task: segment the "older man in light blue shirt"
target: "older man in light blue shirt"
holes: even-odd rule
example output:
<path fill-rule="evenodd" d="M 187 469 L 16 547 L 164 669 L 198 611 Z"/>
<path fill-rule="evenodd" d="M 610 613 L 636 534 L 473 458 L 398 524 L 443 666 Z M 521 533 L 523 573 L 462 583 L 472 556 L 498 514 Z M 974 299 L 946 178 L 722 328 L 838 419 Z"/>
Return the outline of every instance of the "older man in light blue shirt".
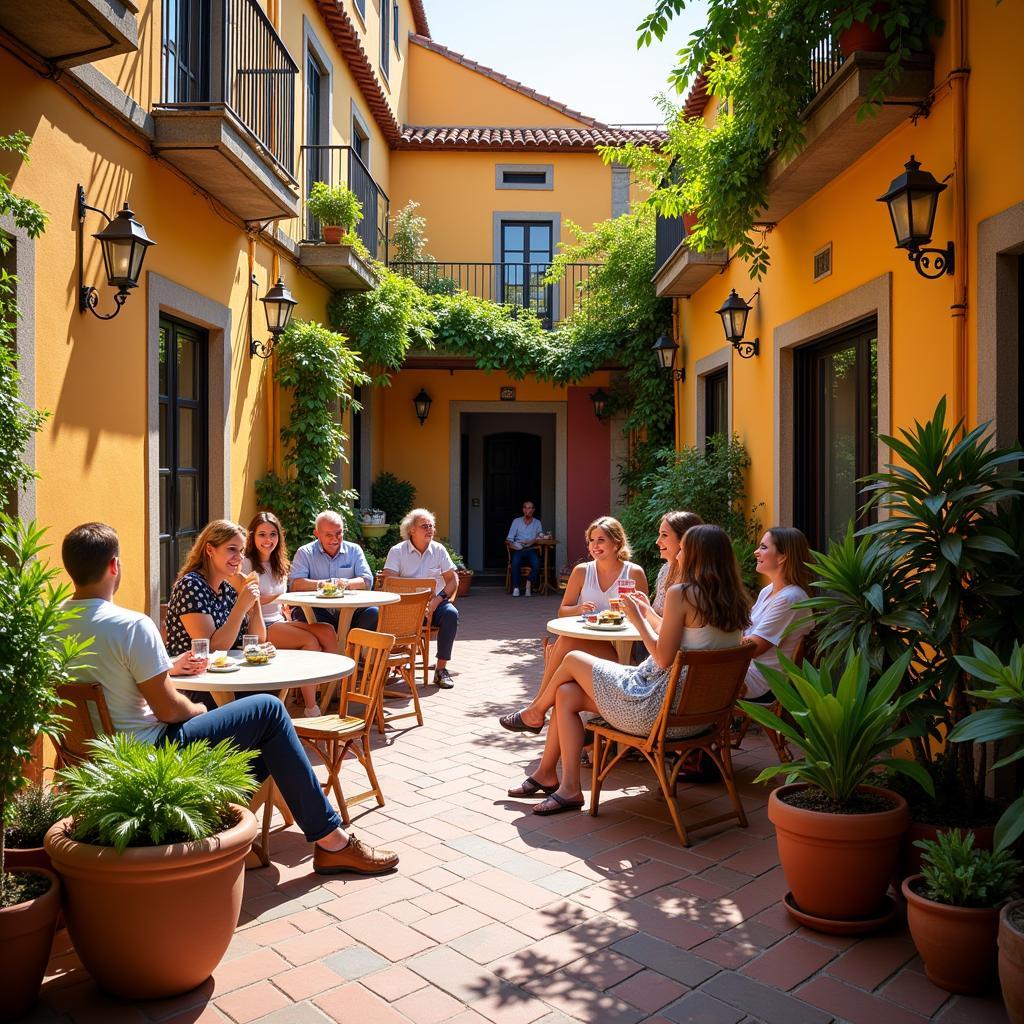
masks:
<path fill-rule="evenodd" d="M 511 578 L 513 587 L 512 596 L 518 598 L 520 594 L 521 569 L 525 563 L 529 566 L 530 574 L 526 584 L 525 596 L 530 598 L 533 586 L 539 583 L 540 555 L 534 543 L 543 533 L 542 523 L 534 515 L 535 507 L 533 502 L 528 500 L 523 503 L 523 515 L 513 520 L 506 540 L 511 552 Z"/>
<path fill-rule="evenodd" d="M 334 511 L 326 510 L 317 517 L 314 531 L 315 541 L 301 547 L 296 551 L 289 573 L 291 591 L 315 590 L 318 580 L 345 579 L 347 588 L 372 590 L 373 576 L 361 547 L 355 543 L 343 541 L 344 525 L 340 516 Z M 380 609 L 374 606 L 354 610 L 351 626 L 372 630 L 376 628 Z M 314 612 L 318 621 L 327 622 L 337 627 L 338 609 L 316 608 Z M 296 610 L 293 617 L 304 620 L 301 610 Z"/>

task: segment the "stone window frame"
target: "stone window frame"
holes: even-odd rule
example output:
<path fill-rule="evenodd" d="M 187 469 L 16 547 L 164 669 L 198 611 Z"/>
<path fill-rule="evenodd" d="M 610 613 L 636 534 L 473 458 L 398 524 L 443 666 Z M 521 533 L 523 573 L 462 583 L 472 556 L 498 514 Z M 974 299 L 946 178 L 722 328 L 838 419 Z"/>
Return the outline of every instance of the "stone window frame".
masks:
<path fill-rule="evenodd" d="M 733 347 L 729 343 L 696 361 L 694 370 L 697 380 L 695 392 L 695 429 L 696 447 L 702 452 L 706 450 L 707 438 L 706 429 L 707 395 L 706 386 L 708 377 L 724 368 L 727 372 L 727 426 L 730 434 L 733 428 Z"/>
<path fill-rule="evenodd" d="M 232 313 L 230 308 L 153 271 L 146 274 L 147 308 L 146 342 L 147 346 L 147 427 L 145 460 L 146 530 L 146 610 L 155 621 L 160 622 L 159 577 L 159 336 L 161 313 L 205 329 L 208 335 L 208 519 L 230 518 L 230 442 Z"/>
<path fill-rule="evenodd" d="M 495 188 L 499 190 L 520 190 L 533 191 L 554 189 L 554 164 L 523 164 L 497 163 L 495 167 Z M 545 177 L 544 181 L 539 183 L 526 183 L 504 182 L 504 176 L 506 172 L 521 173 L 544 173 Z"/>
<path fill-rule="evenodd" d="M 774 522 L 780 525 L 792 525 L 794 513 L 794 354 L 797 349 L 818 341 L 872 316 L 877 323 L 877 432 L 879 437 L 892 432 L 892 273 L 887 272 L 821 305 L 777 326 L 773 332 L 774 389 L 773 408 L 775 427 L 773 442 L 773 498 Z M 890 447 L 879 439 L 877 445 L 877 464 L 880 468 L 890 461 Z"/>

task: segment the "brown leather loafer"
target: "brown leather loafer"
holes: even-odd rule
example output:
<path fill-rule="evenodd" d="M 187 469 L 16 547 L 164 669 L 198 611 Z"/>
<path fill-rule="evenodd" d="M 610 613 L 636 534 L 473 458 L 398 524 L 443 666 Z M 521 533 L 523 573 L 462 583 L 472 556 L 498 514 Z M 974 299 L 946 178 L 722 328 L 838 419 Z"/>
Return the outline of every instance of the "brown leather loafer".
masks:
<path fill-rule="evenodd" d="M 339 851 L 327 851 L 317 844 L 314 849 L 313 870 L 319 874 L 331 874 L 347 872 L 368 875 L 382 874 L 394 870 L 399 862 L 399 856 L 391 851 L 367 846 L 350 834 L 348 844 Z"/>

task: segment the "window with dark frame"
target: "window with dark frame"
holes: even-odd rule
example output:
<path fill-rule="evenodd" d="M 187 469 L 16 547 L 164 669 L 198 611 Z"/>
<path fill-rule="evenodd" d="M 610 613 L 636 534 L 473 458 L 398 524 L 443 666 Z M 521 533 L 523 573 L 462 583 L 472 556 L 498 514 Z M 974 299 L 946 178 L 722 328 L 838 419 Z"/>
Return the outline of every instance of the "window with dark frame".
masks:
<path fill-rule="evenodd" d="M 877 470 L 877 323 L 873 318 L 814 344 L 798 349 L 794 354 L 794 429 L 795 435 L 794 488 L 794 519 L 814 549 L 824 550 L 829 540 L 842 538 L 851 519 L 857 529 L 871 521 L 873 515 L 863 512 L 864 497 L 859 479 Z"/>
<path fill-rule="evenodd" d="M 158 387 L 159 415 L 159 530 L 160 601 L 167 602 L 176 575 L 186 555 L 208 518 L 208 336 L 203 330 L 162 315 L 159 322 L 159 364 Z"/>
<path fill-rule="evenodd" d="M 329 82 L 319 62 L 311 53 L 307 53 L 306 66 L 306 113 L 305 142 L 307 146 L 316 147 L 323 145 L 322 129 L 323 123 L 323 103 L 325 87 L 329 89 Z M 328 149 L 306 149 L 305 154 L 305 186 L 307 197 L 316 181 L 330 181 L 329 154 Z M 307 212 L 306 237 L 312 239 L 320 239 L 319 221 Z"/>
<path fill-rule="evenodd" d="M 394 45 L 396 53 L 400 58 L 400 4 L 395 0 L 392 7 L 392 32 Z"/>
<path fill-rule="evenodd" d="M 380 67 L 385 77 L 389 76 L 391 35 L 390 25 L 391 7 L 390 0 L 380 0 Z"/>
<path fill-rule="evenodd" d="M 504 184 L 545 184 L 547 181 L 547 171 L 509 171 L 507 170 L 502 172 L 502 179 Z"/>
<path fill-rule="evenodd" d="M 501 225 L 501 302 L 532 309 L 545 325 L 549 327 L 553 317 L 553 287 L 543 281 L 552 260 L 552 224 L 547 221 L 503 221 Z"/>
<path fill-rule="evenodd" d="M 366 10 L 366 0 L 354 0 L 354 5 L 356 9 L 365 22 Z"/>
<path fill-rule="evenodd" d="M 722 368 L 704 376 L 705 400 L 705 450 L 710 450 L 713 446 L 715 437 L 720 435 L 727 437 L 729 432 L 728 413 L 728 366 Z"/>
<path fill-rule="evenodd" d="M 163 14 L 162 62 L 164 77 L 164 103 L 185 103 L 205 100 L 209 97 L 211 54 L 211 33 L 212 17 L 210 0 L 177 0 L 177 3 L 164 3 Z"/>

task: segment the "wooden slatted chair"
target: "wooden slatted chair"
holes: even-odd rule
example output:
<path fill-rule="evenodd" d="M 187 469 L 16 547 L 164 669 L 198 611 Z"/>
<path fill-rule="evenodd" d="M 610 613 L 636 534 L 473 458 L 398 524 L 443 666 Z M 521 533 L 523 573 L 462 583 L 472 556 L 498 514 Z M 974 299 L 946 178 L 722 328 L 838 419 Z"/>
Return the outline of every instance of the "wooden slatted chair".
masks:
<path fill-rule="evenodd" d="M 505 585 L 506 593 L 511 593 L 513 586 L 520 587 L 525 579 L 529 577 L 531 573 L 531 568 L 528 564 L 520 566 L 520 579 L 514 583 L 512 579 L 512 555 L 514 550 L 511 546 L 510 542 L 506 540 L 507 558 Z"/>
<path fill-rule="evenodd" d="M 649 736 L 637 736 L 617 730 L 599 718 L 585 724 L 594 733 L 594 747 L 590 814 L 597 816 L 602 783 L 614 766 L 631 750 L 638 750 L 653 768 L 682 846 L 689 846 L 688 831 L 736 818 L 742 827 L 747 827 L 747 819 L 734 779 L 729 735 L 735 704 L 751 659 L 751 644 L 742 644 L 735 648 L 679 652 L 672 665 L 661 710 Z M 733 808 L 730 812 L 709 817 L 685 825 L 675 796 L 676 783 L 687 752 L 702 750 L 720 770 Z M 703 726 L 699 735 L 676 739 L 667 736 L 670 728 Z M 666 767 L 665 758 L 670 753 L 678 755 L 670 774 Z M 677 691 L 681 689 L 677 711 L 672 711 Z M 688 669 L 680 685 L 680 675 L 684 665 Z"/>
<path fill-rule="evenodd" d="M 789 763 L 794 759 L 785 736 L 775 730 L 762 726 L 763 731 L 775 751 L 780 763 Z M 731 737 L 731 747 L 739 750 L 752 721 L 743 709 L 736 707 Z M 799 666 L 803 663 L 808 649 L 809 635 L 802 636 L 794 652 L 792 660 Z M 777 699 L 766 706 L 776 716 L 783 717 L 786 713 Z"/>
<path fill-rule="evenodd" d="M 384 723 L 415 716 L 418 725 L 423 725 L 423 718 L 416 681 L 416 661 L 421 649 L 422 636 L 425 631 L 425 611 L 433 592 L 430 587 L 399 593 L 399 603 L 382 606 L 378 625 L 379 631 L 395 636 L 394 648 L 388 660 L 389 671 L 397 671 L 408 688 L 408 692 L 384 688 L 383 699 L 405 697 L 411 695 L 413 710 L 397 713 L 383 710 L 383 700 L 377 721 L 379 733 L 384 733 Z"/>
<path fill-rule="evenodd" d="M 370 743 L 370 732 L 379 712 L 390 656 L 395 640 L 393 635 L 356 628 L 349 632 L 345 654 L 356 662 L 356 671 L 342 682 L 339 698 L 339 714 L 292 719 L 299 740 L 317 751 L 324 761 L 328 774 L 327 781 L 321 784 L 325 795 L 333 792 L 345 825 L 350 823 L 349 806 L 374 797 L 378 806 L 384 806 L 385 800 L 373 767 Z M 351 749 L 366 773 L 371 788 L 346 799 L 339 778 L 344 758 Z M 329 691 L 327 701 L 334 694 Z"/>
<path fill-rule="evenodd" d="M 101 683 L 92 682 L 77 682 L 58 686 L 57 695 L 65 702 L 60 712 L 70 721 L 66 731 L 56 742 L 56 768 L 75 766 L 90 758 L 87 742 L 115 732 Z"/>
<path fill-rule="evenodd" d="M 423 589 L 428 589 L 432 597 L 435 591 L 435 581 L 431 578 L 405 578 L 389 576 L 379 578 L 379 589 L 390 592 L 407 593 Z M 436 638 L 438 630 L 431 623 L 425 623 L 425 627 L 421 635 L 419 652 L 422 666 L 423 685 L 427 686 L 429 665 L 429 649 L 430 641 Z M 458 593 L 453 593 L 449 598 L 449 602 L 454 604 Z"/>

